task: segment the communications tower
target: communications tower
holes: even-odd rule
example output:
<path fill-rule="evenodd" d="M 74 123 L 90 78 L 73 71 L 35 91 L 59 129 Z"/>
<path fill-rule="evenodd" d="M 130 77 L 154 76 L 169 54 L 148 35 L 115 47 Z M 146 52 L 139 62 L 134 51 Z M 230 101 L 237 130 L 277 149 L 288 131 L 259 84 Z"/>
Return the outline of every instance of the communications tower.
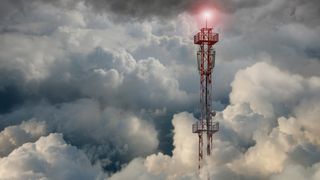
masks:
<path fill-rule="evenodd" d="M 215 65 L 215 51 L 212 46 L 219 41 L 219 35 L 212 30 L 214 29 L 207 26 L 207 17 L 206 20 L 206 27 L 201 29 L 194 37 L 194 44 L 199 45 L 199 49 L 197 52 L 197 60 L 198 68 L 200 76 L 200 106 L 201 114 L 200 118 L 196 123 L 192 125 L 192 132 L 198 134 L 199 140 L 199 146 L 198 144 L 199 152 L 199 157 L 198 155 L 199 164 L 198 168 L 200 169 L 202 166 L 202 161 L 204 157 L 204 144 L 206 144 L 206 152 L 207 156 L 210 156 L 212 147 L 212 138 L 213 134 L 219 130 L 219 123 L 214 120 L 215 112 L 212 107 L 212 82 L 213 84 L 212 75 L 213 69 Z M 203 137 L 206 136 L 206 139 Z"/>

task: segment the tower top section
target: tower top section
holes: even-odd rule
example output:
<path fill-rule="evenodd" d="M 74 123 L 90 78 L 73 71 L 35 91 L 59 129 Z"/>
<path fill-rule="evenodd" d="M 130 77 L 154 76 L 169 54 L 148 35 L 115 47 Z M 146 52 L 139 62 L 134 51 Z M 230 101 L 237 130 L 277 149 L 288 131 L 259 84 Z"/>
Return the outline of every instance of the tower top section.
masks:
<path fill-rule="evenodd" d="M 205 27 L 207 28 L 202 28 L 201 27 L 200 32 L 198 32 L 194 37 L 194 44 L 200 44 L 198 45 L 204 44 L 209 45 L 213 45 L 219 41 L 219 34 L 214 32 L 213 33 L 213 28 L 209 28 Z"/>

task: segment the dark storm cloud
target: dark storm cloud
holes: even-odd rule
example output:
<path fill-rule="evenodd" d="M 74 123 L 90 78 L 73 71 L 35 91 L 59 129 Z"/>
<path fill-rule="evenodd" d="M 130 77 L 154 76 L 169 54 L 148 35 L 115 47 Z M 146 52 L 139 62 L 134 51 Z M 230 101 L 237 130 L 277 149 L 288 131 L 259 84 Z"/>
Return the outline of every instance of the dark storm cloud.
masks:
<path fill-rule="evenodd" d="M 130 19 L 132 18 L 137 19 L 147 19 L 153 17 L 172 17 L 183 12 L 196 13 L 200 8 L 213 7 L 227 13 L 234 13 L 237 11 L 244 9 L 255 9 L 261 7 L 265 7 L 270 14 L 266 15 L 281 18 L 278 20 L 285 18 L 312 23 L 316 23 L 316 17 L 319 17 L 319 1 L 314 0 L 310 1 L 306 0 L 286 1 L 275 1 L 251 0 L 200 0 L 196 1 L 190 0 L 153 0 L 155 1 L 147 0 L 74 0 L 62 1 L 40 0 L 24 1 L 26 0 L 18 0 L 10 1 L 6 0 L 1 2 L 1 17 L 5 19 L 11 14 L 19 12 L 25 13 L 24 12 L 29 4 L 38 3 L 47 3 L 62 7 L 69 8 L 74 8 L 78 2 L 83 2 L 88 6 L 93 8 L 94 12 L 99 13 L 112 13 L 121 17 L 119 18 Z"/>
<path fill-rule="evenodd" d="M 43 3 L 54 4 L 52 5 L 68 8 L 72 8 L 80 2 L 84 2 L 88 6 L 93 8 L 94 12 L 99 13 L 111 13 L 125 19 L 132 19 L 130 18 L 139 19 L 146 19 L 151 18 L 156 16 L 161 17 L 171 17 L 187 10 L 188 10 L 193 2 L 192 0 L 177 0 L 173 1 L 169 0 L 158 0 L 154 1 L 146 0 L 82 0 L 55 1 L 47 0 L 34 0 L 30 1 L 20 0 L 8 1 L 10 0 L 6 0 L 1 2 L 1 17 L 5 19 L 7 16 L 18 11 L 22 11 L 23 12 L 28 5 L 34 3 Z"/>
<path fill-rule="evenodd" d="M 118 15 L 122 15 L 130 17 L 136 17 L 140 19 L 149 18 L 153 16 L 168 17 L 179 14 L 189 8 L 189 7 L 192 2 L 191 0 L 174 0 L 176 1 L 168 0 L 158 0 L 154 1 L 146 0 L 110 0 L 106 1 L 102 0 L 85 0 L 86 4 L 90 5 L 99 12 L 112 12 Z"/>
<path fill-rule="evenodd" d="M 0 98 L 2 102 L 0 104 L 0 113 L 7 113 L 13 110 L 13 108 L 14 108 L 23 103 L 24 99 L 23 96 L 17 87 L 13 86 L 4 86 L 0 91 Z"/>

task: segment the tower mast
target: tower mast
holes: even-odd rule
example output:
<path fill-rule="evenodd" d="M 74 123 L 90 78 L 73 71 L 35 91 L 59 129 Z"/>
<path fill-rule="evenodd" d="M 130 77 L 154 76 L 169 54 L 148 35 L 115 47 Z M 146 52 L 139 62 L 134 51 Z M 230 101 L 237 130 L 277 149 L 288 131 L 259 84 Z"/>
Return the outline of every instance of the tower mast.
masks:
<path fill-rule="evenodd" d="M 212 146 L 212 138 L 213 134 L 219 130 L 219 123 L 213 120 L 216 113 L 215 112 L 212 107 L 212 74 L 215 63 L 215 51 L 212 46 L 219 41 L 219 35 L 213 31 L 213 28 L 208 28 L 207 23 L 207 16 L 206 18 L 206 27 L 201 29 L 194 37 L 194 44 L 199 45 L 199 49 L 197 52 L 197 59 L 198 69 L 200 76 L 200 105 L 201 115 L 199 121 L 192 125 L 192 132 L 198 134 L 199 140 L 198 148 L 199 152 L 198 159 L 199 163 L 198 168 L 200 169 L 202 166 L 202 161 L 204 157 L 203 151 L 204 143 L 204 134 L 206 137 L 206 155 L 210 157 Z"/>

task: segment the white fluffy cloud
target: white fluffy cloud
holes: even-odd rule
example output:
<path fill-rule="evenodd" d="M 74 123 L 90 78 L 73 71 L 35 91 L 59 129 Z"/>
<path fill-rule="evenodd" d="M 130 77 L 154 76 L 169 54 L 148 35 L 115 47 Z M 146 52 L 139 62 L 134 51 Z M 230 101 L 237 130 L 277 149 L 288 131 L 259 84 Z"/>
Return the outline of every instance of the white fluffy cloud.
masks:
<path fill-rule="evenodd" d="M 39 137 L 47 134 L 47 131 L 45 122 L 37 122 L 34 120 L 30 120 L 28 121 L 24 121 L 19 125 L 6 127 L 3 131 L 0 132 L 0 148 L 1 146 L 0 152 L 0 156 L 2 157 L 8 155 L 11 151 L 25 143 L 29 142 L 33 142 L 37 140 Z"/>
<path fill-rule="evenodd" d="M 111 177 L 117 179 L 123 179 L 130 176 L 132 169 L 137 166 L 140 173 L 135 172 L 136 175 L 147 174 L 149 178 L 153 176 L 162 179 L 191 179 L 195 178 L 206 179 L 209 174 L 212 178 L 227 179 L 231 178 L 240 179 L 289 179 L 296 176 L 297 171 L 303 174 L 297 177 L 304 177 L 308 179 L 316 179 L 318 175 L 320 158 L 318 154 L 320 147 L 317 132 L 317 122 L 319 102 L 319 96 L 315 92 L 320 90 L 319 84 L 320 78 L 305 78 L 284 72 L 269 64 L 263 63 L 258 63 L 239 72 L 234 80 L 231 97 L 232 103 L 223 111 L 218 113 L 217 118 L 221 124 L 221 129 L 214 137 L 213 155 L 207 159 L 199 177 L 197 173 L 197 136 L 191 133 L 190 127 L 195 120 L 190 114 L 182 113 L 175 115 L 172 121 L 174 128 L 174 148 L 172 157 L 160 153 L 148 156 L 143 160 L 138 160 L 131 163 L 120 172 Z M 282 103 L 290 100 L 294 102 L 287 107 L 290 111 L 281 114 L 269 113 Z M 280 78 L 271 82 L 269 74 Z M 259 104 L 267 104 L 272 108 L 265 109 Z M 285 87 L 302 87 L 285 91 Z M 307 159 L 303 156 L 314 156 L 314 159 Z M 257 78 L 257 73 L 267 74 Z M 283 87 L 279 81 L 289 85 Z M 235 96 L 235 94 L 242 94 L 242 96 Z M 257 98 L 250 98 L 249 94 Z M 288 119 L 283 116 L 292 117 Z M 261 88 L 266 86 L 270 88 Z M 274 99 L 271 97 L 279 97 Z"/>
<path fill-rule="evenodd" d="M 174 148 L 172 157 L 165 155 L 161 153 L 151 155 L 147 157 L 143 160 L 139 159 L 134 160 L 127 165 L 124 169 L 117 173 L 110 178 L 116 180 L 127 179 L 133 177 L 137 179 L 184 179 L 182 178 L 191 179 L 189 178 L 196 179 L 196 177 L 194 173 L 197 168 L 197 153 L 194 148 L 197 146 L 197 136 L 191 133 L 191 126 L 196 120 L 191 114 L 187 113 L 180 113 L 175 115 L 172 121 L 174 128 Z"/>
<path fill-rule="evenodd" d="M 303 91 L 306 89 L 305 84 L 302 77 L 298 75 L 292 75 L 287 73 L 283 73 L 280 69 L 273 67 L 265 63 L 258 63 L 251 67 L 244 70 L 239 71 L 236 76 L 232 84 L 233 88 L 238 90 L 232 92 L 230 95 L 230 101 L 234 104 L 249 103 L 252 109 L 256 112 L 268 117 L 272 116 L 276 116 L 289 110 L 292 110 L 293 108 L 289 106 L 295 105 L 302 95 L 307 94 Z M 264 69 L 264 71 L 260 71 Z"/>
<path fill-rule="evenodd" d="M 81 99 L 71 103 L 62 103 L 58 108 L 47 103 L 42 103 L 41 105 L 28 107 L 5 118 L 11 119 L 13 116 L 18 119 L 29 116 L 34 117 L 39 121 L 46 122 L 47 126 L 48 132 L 56 132 L 63 133 L 65 138 L 74 145 L 75 145 L 83 149 L 93 161 L 103 160 L 108 166 L 114 158 L 122 157 L 122 161 L 127 161 L 134 157 L 147 155 L 155 151 L 159 144 L 157 131 L 155 130 L 154 125 L 138 116 L 133 113 L 124 110 L 111 107 L 104 107 L 97 101 L 93 99 Z"/>
<path fill-rule="evenodd" d="M 259 115 L 255 118 L 249 117 L 250 113 L 239 112 L 234 113 L 245 117 L 234 119 L 238 125 L 233 127 L 236 132 L 240 131 L 239 135 L 248 131 L 252 133 L 251 137 L 255 144 L 246 151 L 241 158 L 234 161 L 230 166 L 233 169 L 238 173 L 244 175 L 251 175 L 254 177 L 267 177 L 271 174 L 281 173 L 288 164 L 302 163 L 300 162 L 290 162 L 300 154 L 290 154 L 297 149 L 299 145 L 306 143 L 314 144 L 317 154 L 319 146 L 317 140 L 317 133 L 313 130 L 318 128 L 314 116 L 319 115 L 319 96 L 317 92 L 320 90 L 319 85 L 320 79 L 316 77 L 308 78 L 282 71 L 275 67 L 265 63 L 257 63 L 251 67 L 238 72 L 232 85 L 233 89 L 231 95 L 231 107 L 246 104 L 253 110 L 250 111 Z M 309 122 L 314 125 L 312 128 L 303 124 Z M 228 108 L 222 114 L 229 113 Z M 290 117 L 288 120 L 284 117 Z M 244 125 L 239 127 L 240 123 Z"/>
<path fill-rule="evenodd" d="M 42 137 L 37 141 L 33 143 L 27 143 L 16 149 L 7 156 L 0 159 L 0 171 L 1 179 L 50 179 L 102 179 L 104 176 L 99 166 L 92 166 L 91 163 L 87 157 L 82 151 L 77 149 L 77 148 L 67 144 L 63 139 L 61 134 L 51 134 L 45 137 Z"/>

